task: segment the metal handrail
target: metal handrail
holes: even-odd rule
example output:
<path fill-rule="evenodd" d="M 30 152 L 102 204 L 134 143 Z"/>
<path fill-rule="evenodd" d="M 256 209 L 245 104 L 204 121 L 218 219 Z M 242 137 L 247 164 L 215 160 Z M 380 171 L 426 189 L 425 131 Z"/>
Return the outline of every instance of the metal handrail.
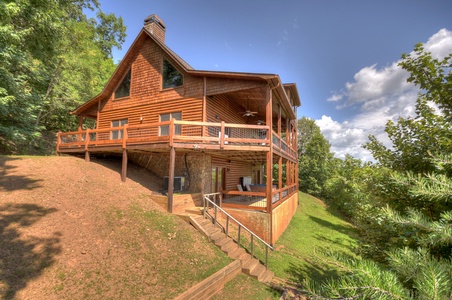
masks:
<path fill-rule="evenodd" d="M 269 248 L 273 252 L 274 248 L 266 242 L 245 226 L 233 217 L 218 205 L 211 200 L 208 196 L 221 195 L 220 193 L 213 193 L 209 194 L 204 194 L 204 216 L 207 214 L 212 218 L 213 222 L 217 224 L 222 227 L 225 232 L 225 234 L 233 239 L 233 237 L 229 235 L 228 231 L 229 225 L 229 221 L 230 219 L 235 222 L 238 226 L 238 233 L 237 242 L 240 247 L 240 240 L 241 228 L 250 233 L 251 237 L 250 254 L 255 258 L 259 260 L 259 258 L 254 255 L 254 238 L 261 242 L 265 247 L 266 256 L 265 259 L 265 266 L 268 270 L 268 252 Z M 217 221 L 217 210 L 219 210 L 226 215 L 226 225 L 225 227 Z M 211 203 L 214 209 L 214 217 L 208 211 L 208 204 Z"/>

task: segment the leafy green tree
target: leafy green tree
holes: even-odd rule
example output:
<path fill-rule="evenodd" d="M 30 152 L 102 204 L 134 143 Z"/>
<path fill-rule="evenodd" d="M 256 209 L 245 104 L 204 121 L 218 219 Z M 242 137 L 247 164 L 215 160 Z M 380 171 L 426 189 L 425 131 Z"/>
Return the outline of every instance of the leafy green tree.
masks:
<path fill-rule="evenodd" d="M 387 122 L 386 131 L 393 144 L 391 148 L 387 148 L 372 135 L 366 146 L 378 161 L 379 170 L 386 170 L 387 177 L 376 181 L 380 188 L 369 190 L 373 204 L 373 209 L 365 211 L 359 220 L 364 229 L 373 229 L 364 243 L 378 249 L 377 256 L 382 254 L 385 259 L 383 266 L 364 264 L 354 261 L 349 263 L 350 268 L 348 273 L 342 280 L 329 280 L 318 289 L 311 288 L 311 294 L 339 297 L 382 299 L 450 299 L 452 295 L 452 140 L 451 134 L 452 106 L 452 74 L 451 70 L 452 54 L 442 59 L 433 58 L 431 53 L 425 52 L 422 44 L 418 44 L 412 54 L 404 54 L 400 66 L 410 72 L 409 82 L 413 82 L 421 88 L 416 105 L 416 118 L 400 118 L 397 123 Z M 404 289 L 396 291 L 388 289 L 388 283 Z M 380 272 L 382 267 L 395 276 L 388 277 Z M 355 202 L 355 207 L 361 207 Z M 385 278 L 382 282 L 379 278 Z"/>
<path fill-rule="evenodd" d="M 299 164 L 299 177 L 300 181 L 299 188 L 304 192 L 318 196 L 322 195 L 323 191 L 323 187 L 329 175 L 330 165 L 333 155 L 330 151 L 330 143 L 325 138 L 313 119 L 303 117 L 298 120 L 298 142 Z"/>
<path fill-rule="evenodd" d="M 115 67 L 111 57 L 111 47 L 120 47 L 125 38 L 125 29 L 121 18 L 105 14 L 101 11 L 97 0 L 61 1 L 29 0 L 8 0 L 0 2 L 0 153 L 25 153 L 42 147 L 40 143 L 42 136 L 48 133 L 53 136 L 57 129 L 63 130 L 73 126 L 75 120 L 71 119 L 68 113 L 82 103 L 99 92 L 101 87 Z M 97 19 L 89 19 L 83 14 L 83 9 L 97 10 Z"/>

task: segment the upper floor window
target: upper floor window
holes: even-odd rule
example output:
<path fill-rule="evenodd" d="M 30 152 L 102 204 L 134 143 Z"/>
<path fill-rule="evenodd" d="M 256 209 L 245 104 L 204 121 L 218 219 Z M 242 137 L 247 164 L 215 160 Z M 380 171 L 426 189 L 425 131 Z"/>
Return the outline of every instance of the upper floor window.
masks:
<path fill-rule="evenodd" d="M 127 124 L 128 124 L 128 119 L 122 119 L 118 120 L 113 120 L 111 123 L 111 127 L 121 127 Z M 123 130 L 114 130 L 112 131 L 111 132 L 111 139 L 113 140 L 118 139 L 122 139 L 124 135 L 124 134 Z"/>
<path fill-rule="evenodd" d="M 163 70 L 162 74 L 163 82 L 162 87 L 163 85 L 163 89 L 170 88 L 172 88 L 180 86 L 183 84 L 183 77 L 181 73 L 169 62 L 165 59 L 163 61 Z"/>
<path fill-rule="evenodd" d="M 115 92 L 115 99 L 126 97 L 128 97 L 130 94 L 130 90 L 131 74 L 131 70 L 129 70 L 126 75 L 123 79 L 121 83 L 118 87 Z"/>
<path fill-rule="evenodd" d="M 161 122 L 170 120 L 173 118 L 176 120 L 181 120 L 181 112 L 176 112 L 172 113 L 162 114 L 160 116 L 160 120 Z M 169 135 L 169 125 L 164 125 L 160 126 L 160 136 L 165 136 Z M 181 133 L 181 126 L 180 124 L 176 124 L 175 126 L 175 130 L 174 134 L 176 135 L 180 135 Z"/>

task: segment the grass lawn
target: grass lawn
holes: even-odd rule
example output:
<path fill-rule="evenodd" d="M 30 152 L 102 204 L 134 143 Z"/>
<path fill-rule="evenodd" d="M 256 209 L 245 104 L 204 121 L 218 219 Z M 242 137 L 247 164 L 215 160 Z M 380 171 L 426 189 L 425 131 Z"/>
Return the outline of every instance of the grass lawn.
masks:
<path fill-rule="evenodd" d="M 321 250 L 339 252 L 349 255 L 354 256 L 353 251 L 358 242 L 353 238 L 356 234 L 356 229 L 350 224 L 343 220 L 339 214 L 327 207 L 323 202 L 316 198 L 300 192 L 299 195 L 299 201 L 300 205 L 289 226 L 277 242 L 275 246 L 275 251 L 270 253 L 269 258 L 269 267 L 277 276 L 299 284 L 306 278 L 319 281 L 326 276 L 337 275 L 336 270 L 331 266 L 326 265 L 321 262 L 321 258 L 324 257 Z"/>
<path fill-rule="evenodd" d="M 353 226 L 343 220 L 339 214 L 326 206 L 323 202 L 316 198 L 300 192 L 299 197 L 300 205 L 289 226 L 275 245 L 275 251 L 269 253 L 269 268 L 274 272 L 276 276 L 299 285 L 306 278 L 316 281 L 323 281 L 325 276 L 337 275 L 335 268 L 322 262 L 323 255 L 321 250 L 325 250 L 344 253 L 344 254 L 354 256 L 353 250 L 357 242 L 354 238 L 356 231 Z M 256 280 L 242 274 L 232 281 L 226 284 L 224 290 L 213 298 L 217 300 L 228 299 L 279 299 L 281 293 L 260 283 Z M 260 253 L 264 249 L 255 249 Z"/>

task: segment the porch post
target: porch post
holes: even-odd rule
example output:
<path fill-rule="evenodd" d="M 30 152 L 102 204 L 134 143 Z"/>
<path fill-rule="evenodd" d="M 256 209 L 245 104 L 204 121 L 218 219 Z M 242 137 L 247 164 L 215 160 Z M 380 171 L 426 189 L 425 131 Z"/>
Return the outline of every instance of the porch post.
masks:
<path fill-rule="evenodd" d="M 79 116 L 78 119 L 79 123 L 78 121 L 78 131 L 82 131 L 82 129 L 84 118 L 83 116 Z"/>
<path fill-rule="evenodd" d="M 127 151 L 126 149 L 123 149 L 122 162 L 121 178 L 122 182 L 124 182 L 126 181 L 127 169 L 128 160 Z"/>
<path fill-rule="evenodd" d="M 207 90 L 207 86 L 206 77 L 204 77 L 203 84 L 203 103 L 202 118 L 202 122 L 207 122 L 207 95 L 206 97 Z M 207 131 L 206 133 L 207 127 L 202 126 L 202 131 L 201 133 L 203 137 L 207 135 Z"/>
<path fill-rule="evenodd" d="M 269 141 L 269 150 L 266 155 L 266 186 L 267 208 L 267 213 L 271 214 L 272 206 L 272 180 L 273 158 L 272 131 L 272 91 L 270 87 L 268 87 L 266 93 L 266 123 L 269 128 L 267 138 Z M 269 232 L 271 232 L 271 223 Z M 271 215 L 270 218 L 271 220 Z"/>
<path fill-rule="evenodd" d="M 168 186 L 168 212 L 172 213 L 173 211 L 173 195 L 174 183 L 175 163 L 175 157 L 176 155 L 175 148 L 171 146 L 170 151 L 169 171 Z"/>

